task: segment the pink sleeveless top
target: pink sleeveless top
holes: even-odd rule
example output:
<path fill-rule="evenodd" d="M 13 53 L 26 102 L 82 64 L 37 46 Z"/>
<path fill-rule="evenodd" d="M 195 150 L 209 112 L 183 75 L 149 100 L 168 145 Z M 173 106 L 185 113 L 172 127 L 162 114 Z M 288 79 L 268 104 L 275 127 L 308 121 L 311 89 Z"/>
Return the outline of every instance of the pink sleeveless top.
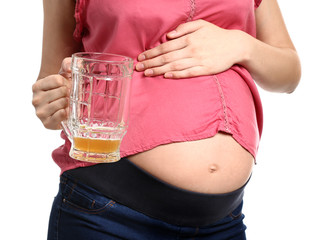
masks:
<path fill-rule="evenodd" d="M 160 145 L 175 142 L 190 141 L 212 137 L 219 131 L 231 134 L 233 138 L 255 157 L 257 152 L 263 122 L 261 101 L 255 84 L 249 72 L 243 67 L 237 65 L 224 72 L 215 75 L 176 80 L 166 79 L 162 76 L 154 77 L 145 77 L 142 72 L 134 72 L 132 84 L 130 119 L 128 131 L 122 142 L 120 151 L 122 157 L 146 151 Z M 140 53 L 167 41 L 166 34 L 176 28 L 179 24 L 198 19 L 202 19 L 226 29 L 239 29 L 255 37 L 255 8 L 259 6 L 261 0 L 151 0 L 137 1 L 115 0 L 76 0 L 75 18 L 77 23 L 73 38 L 82 43 L 83 51 L 104 52 L 125 55 L 136 59 Z M 69 157 L 71 143 L 62 132 L 65 144 L 54 150 L 52 156 L 63 172 L 70 169 L 92 165 L 92 164 L 75 160 Z"/>

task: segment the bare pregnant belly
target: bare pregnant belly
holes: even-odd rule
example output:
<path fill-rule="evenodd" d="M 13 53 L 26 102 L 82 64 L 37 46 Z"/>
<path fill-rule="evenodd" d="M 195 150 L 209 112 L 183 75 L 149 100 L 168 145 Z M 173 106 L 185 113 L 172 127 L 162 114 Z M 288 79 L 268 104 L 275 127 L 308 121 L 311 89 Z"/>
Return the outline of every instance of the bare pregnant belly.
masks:
<path fill-rule="evenodd" d="M 180 188 L 203 193 L 223 193 L 230 192 L 239 188 L 245 184 L 251 174 L 254 161 L 253 156 L 233 139 L 230 135 L 219 133 L 211 138 L 195 141 L 168 144 L 160 146 L 148 151 L 127 157 L 129 160 L 135 164 L 159 179 Z"/>

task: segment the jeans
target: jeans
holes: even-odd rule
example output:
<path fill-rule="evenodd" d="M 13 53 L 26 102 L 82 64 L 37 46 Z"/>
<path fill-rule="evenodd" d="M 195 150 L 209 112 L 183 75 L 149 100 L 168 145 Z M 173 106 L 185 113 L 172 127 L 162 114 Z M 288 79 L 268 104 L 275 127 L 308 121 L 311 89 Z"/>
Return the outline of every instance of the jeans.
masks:
<path fill-rule="evenodd" d="M 48 240 L 111 240 L 115 239 L 146 240 L 152 239 L 161 240 L 181 239 L 224 240 L 246 240 L 245 232 L 246 227 L 243 223 L 244 216 L 242 213 L 242 203 L 231 213 L 227 216 L 214 223 L 207 226 L 196 227 L 178 226 L 150 217 L 118 203 L 113 200 L 106 197 L 94 189 L 83 184 L 74 182 L 66 177 L 61 176 L 59 191 L 54 201 L 50 217 L 48 235 Z"/>

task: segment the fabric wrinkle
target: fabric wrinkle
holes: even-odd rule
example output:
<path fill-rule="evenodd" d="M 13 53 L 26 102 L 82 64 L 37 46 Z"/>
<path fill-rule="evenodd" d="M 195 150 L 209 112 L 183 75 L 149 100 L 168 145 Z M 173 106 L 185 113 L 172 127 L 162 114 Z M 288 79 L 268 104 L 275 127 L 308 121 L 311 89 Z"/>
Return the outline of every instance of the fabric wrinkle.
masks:
<path fill-rule="evenodd" d="M 86 3 L 86 0 L 76 0 L 74 17 L 76 22 L 76 26 L 74 30 L 73 37 L 77 42 L 80 42 L 82 38 L 84 26 L 83 21 L 84 23 L 84 18 L 83 14 Z"/>
<path fill-rule="evenodd" d="M 263 0 L 255 0 L 255 8 L 258 8 L 262 1 Z"/>

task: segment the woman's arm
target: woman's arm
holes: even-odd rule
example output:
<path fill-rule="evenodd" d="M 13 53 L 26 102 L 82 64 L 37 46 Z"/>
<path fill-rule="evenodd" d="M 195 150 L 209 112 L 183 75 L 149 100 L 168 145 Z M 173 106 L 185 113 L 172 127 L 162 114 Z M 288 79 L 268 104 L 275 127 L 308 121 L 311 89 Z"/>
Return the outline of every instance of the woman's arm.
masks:
<path fill-rule="evenodd" d="M 76 24 L 74 16 L 75 6 L 75 0 L 43 0 L 44 14 L 43 40 L 42 57 L 41 67 L 38 79 L 53 74 L 58 73 L 62 60 L 78 50 L 80 46 L 73 38 L 73 34 Z"/>
<path fill-rule="evenodd" d="M 43 0 L 44 12 L 44 19 L 43 40 L 42 57 L 41 66 L 38 78 L 32 88 L 33 92 L 33 96 L 32 103 L 35 107 L 36 113 L 46 128 L 53 129 L 59 129 L 61 121 L 67 118 L 66 110 L 68 103 L 68 89 L 70 85 L 70 60 L 68 59 L 62 60 L 65 58 L 71 56 L 72 53 L 77 51 L 80 46 L 73 39 L 73 32 L 75 28 L 75 21 L 74 16 L 75 4 L 75 0 Z"/>
<path fill-rule="evenodd" d="M 290 93 L 294 91 L 298 84 L 301 76 L 301 64 L 294 46 L 287 31 L 283 18 L 276 0 L 263 0 L 260 6 L 256 11 L 257 33 L 257 39 L 249 37 L 244 42 L 245 46 L 244 57 L 240 64 L 247 68 L 258 84 L 263 88 L 269 91 Z"/>
<path fill-rule="evenodd" d="M 228 30 L 220 28 L 203 20 L 199 20 L 182 24 L 166 36 L 171 40 L 154 48 L 141 53 L 138 57 L 139 62 L 136 66 L 137 71 L 144 71 L 144 74 L 148 76 L 163 75 L 167 78 L 180 78 L 193 77 L 203 75 L 215 74 L 226 70 L 235 64 L 240 64 L 247 68 L 258 84 L 266 90 L 280 92 L 292 92 L 296 87 L 300 78 L 300 63 L 298 57 L 285 26 L 276 0 L 263 0 L 262 4 L 256 11 L 258 34 L 258 39 L 254 38 L 248 34 L 239 30 Z"/>

